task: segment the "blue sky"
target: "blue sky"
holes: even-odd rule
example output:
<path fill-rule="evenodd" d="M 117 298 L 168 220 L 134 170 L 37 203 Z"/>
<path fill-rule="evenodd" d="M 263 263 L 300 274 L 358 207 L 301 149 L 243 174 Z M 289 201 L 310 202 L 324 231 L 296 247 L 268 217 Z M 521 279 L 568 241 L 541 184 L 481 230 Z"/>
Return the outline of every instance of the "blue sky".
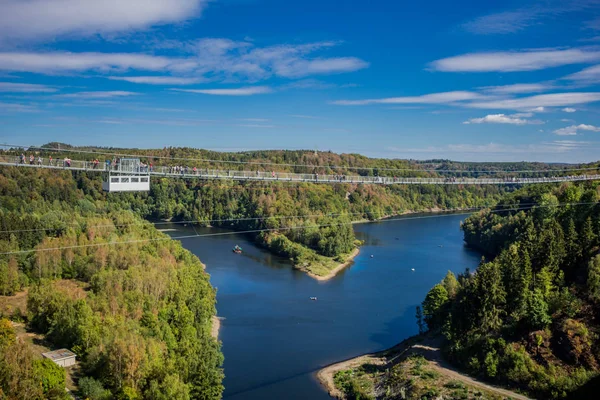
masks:
<path fill-rule="evenodd" d="M 25 145 L 59 141 L 75 144 L 136 147 L 190 146 L 220 150 L 272 149 L 319 149 L 395 158 L 443 158 L 478 161 L 543 161 L 582 162 L 600 159 L 600 0 L 519 2 L 515 1 L 375 1 L 177 0 L 0 0 L 0 142 Z"/>

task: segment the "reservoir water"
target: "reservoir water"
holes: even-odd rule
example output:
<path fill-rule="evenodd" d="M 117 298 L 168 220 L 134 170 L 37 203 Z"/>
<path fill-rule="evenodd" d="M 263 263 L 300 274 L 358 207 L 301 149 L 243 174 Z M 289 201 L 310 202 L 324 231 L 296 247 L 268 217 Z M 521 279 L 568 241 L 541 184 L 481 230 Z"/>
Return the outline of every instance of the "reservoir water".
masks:
<path fill-rule="evenodd" d="M 385 349 L 416 333 L 415 307 L 421 302 L 429 289 L 443 278 L 447 271 L 462 272 L 466 268 L 475 269 L 481 255 L 464 247 L 459 225 L 464 216 L 453 215 L 355 225 L 356 236 L 366 241 L 354 264 L 329 281 L 319 282 L 292 268 L 288 261 L 255 246 L 244 236 L 239 234 L 182 239 L 183 246 L 196 254 L 207 267 L 213 286 L 217 287 L 217 314 L 223 318 L 220 334 L 225 361 L 224 398 L 233 400 L 250 399 L 330 399 L 313 376 L 322 366 L 365 353 Z M 195 233 L 194 228 L 173 225 L 176 230 L 168 233 L 173 236 Z M 214 228 L 195 228 L 199 234 L 225 231 Z M 232 249 L 238 243 L 243 249 L 243 254 L 234 254 Z M 318 301 L 309 300 L 314 295 Z"/>

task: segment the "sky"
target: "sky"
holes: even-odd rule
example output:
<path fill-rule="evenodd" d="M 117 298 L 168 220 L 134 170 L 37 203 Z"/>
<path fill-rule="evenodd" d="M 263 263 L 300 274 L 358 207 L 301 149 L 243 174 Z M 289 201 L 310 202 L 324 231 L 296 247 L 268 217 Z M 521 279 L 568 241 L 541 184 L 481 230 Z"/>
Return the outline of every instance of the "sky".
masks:
<path fill-rule="evenodd" d="M 304 149 L 362 154 L 373 157 L 424 159 L 440 158 L 468 161 L 511 161 L 588 162 L 600 159 L 600 0 L 547 1 L 456 1 L 310 0 L 299 1 L 261 0 L 0 0 L 0 144 L 35 145 L 55 141 L 78 145 L 148 148 L 186 146 L 224 151 L 267 149 Z"/>

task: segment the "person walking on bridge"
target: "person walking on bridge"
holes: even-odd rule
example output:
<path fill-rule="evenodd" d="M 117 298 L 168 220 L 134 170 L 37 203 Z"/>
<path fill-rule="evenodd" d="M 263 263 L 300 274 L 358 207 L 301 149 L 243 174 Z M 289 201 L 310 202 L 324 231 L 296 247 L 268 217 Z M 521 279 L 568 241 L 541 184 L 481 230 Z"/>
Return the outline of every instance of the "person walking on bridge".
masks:
<path fill-rule="evenodd" d="M 22 153 L 20 157 L 20 164 L 25 164 L 25 155 Z"/>

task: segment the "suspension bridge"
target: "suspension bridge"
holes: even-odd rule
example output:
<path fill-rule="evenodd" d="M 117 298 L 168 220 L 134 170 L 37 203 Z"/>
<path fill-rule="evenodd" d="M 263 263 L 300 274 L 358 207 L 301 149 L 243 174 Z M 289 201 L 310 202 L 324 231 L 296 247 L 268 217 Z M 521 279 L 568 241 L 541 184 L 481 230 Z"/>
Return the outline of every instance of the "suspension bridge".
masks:
<path fill-rule="evenodd" d="M 133 158 L 122 158 L 119 163 L 112 164 L 99 162 L 67 159 L 61 160 L 38 159 L 28 160 L 18 156 L 0 155 L 0 165 L 27 168 L 35 168 L 92 172 L 97 173 L 104 173 L 108 176 L 103 185 L 105 191 L 149 191 L 150 177 L 164 177 L 186 179 L 253 181 L 280 182 L 304 182 L 328 184 L 337 183 L 391 185 L 511 185 L 569 182 L 600 180 L 600 174 L 596 173 L 590 174 L 538 177 L 486 177 L 482 178 L 464 177 L 398 177 L 376 176 L 311 174 L 303 173 L 228 170 L 219 169 L 159 166 L 150 167 Z"/>

